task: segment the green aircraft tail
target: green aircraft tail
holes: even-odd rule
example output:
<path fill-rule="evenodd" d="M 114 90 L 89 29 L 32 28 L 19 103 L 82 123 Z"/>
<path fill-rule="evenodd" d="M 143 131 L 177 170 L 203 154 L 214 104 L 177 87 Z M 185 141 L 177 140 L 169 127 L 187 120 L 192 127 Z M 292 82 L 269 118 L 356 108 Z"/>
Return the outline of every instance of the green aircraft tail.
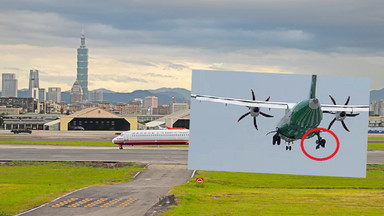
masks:
<path fill-rule="evenodd" d="M 311 84 L 310 95 L 309 94 L 310 99 L 315 98 L 316 98 L 316 89 L 317 75 L 312 75 L 312 80 Z"/>

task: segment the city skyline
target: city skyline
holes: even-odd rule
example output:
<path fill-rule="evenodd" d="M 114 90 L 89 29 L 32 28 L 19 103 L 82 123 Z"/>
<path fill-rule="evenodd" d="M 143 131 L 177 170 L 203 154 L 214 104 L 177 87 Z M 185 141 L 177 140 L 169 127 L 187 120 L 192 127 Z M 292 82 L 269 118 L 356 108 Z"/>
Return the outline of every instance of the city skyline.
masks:
<path fill-rule="evenodd" d="M 371 78 L 371 89 L 380 89 L 384 87 L 381 72 L 384 65 L 384 27 L 384 16 L 381 11 L 382 1 L 358 2 L 344 2 L 327 0 L 319 2 L 295 1 L 251 1 L 243 0 L 239 2 L 219 1 L 174 2 L 169 0 L 161 1 L 117 1 L 96 3 L 89 1 L 29 1 L 21 3 L 5 0 L 0 9 L 0 24 L 1 28 L 0 41 L 0 73 L 14 73 L 18 77 L 20 89 L 28 88 L 28 72 L 32 67 L 40 71 L 40 87 L 58 86 L 64 91 L 69 91 L 76 77 L 76 52 L 80 30 L 84 27 L 87 37 L 87 45 L 93 49 L 89 57 L 88 81 L 90 89 L 104 88 L 120 92 L 129 92 L 139 89 L 157 89 L 162 87 L 191 89 L 191 69 L 206 69 L 236 71 L 270 72 L 348 76 L 365 76 Z"/>

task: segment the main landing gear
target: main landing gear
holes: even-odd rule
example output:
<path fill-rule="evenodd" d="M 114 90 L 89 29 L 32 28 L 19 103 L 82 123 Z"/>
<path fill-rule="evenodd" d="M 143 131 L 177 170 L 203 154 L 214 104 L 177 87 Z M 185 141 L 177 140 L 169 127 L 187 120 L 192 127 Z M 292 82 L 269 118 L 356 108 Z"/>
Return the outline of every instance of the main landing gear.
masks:
<path fill-rule="evenodd" d="M 272 142 L 273 145 L 277 145 L 275 144 L 280 145 L 281 143 L 281 137 L 278 131 L 278 128 L 276 131 L 272 131 L 268 133 L 267 134 L 267 135 L 272 133 L 276 132 L 273 137 Z M 288 150 L 291 151 L 292 149 L 291 143 L 292 144 L 294 143 L 291 141 L 286 141 L 287 145 L 286 148 L 287 152 Z"/>
<path fill-rule="evenodd" d="M 123 148 L 123 146 L 121 145 L 119 145 L 119 149 L 122 150 Z"/>
<path fill-rule="evenodd" d="M 282 144 L 281 143 L 281 138 L 278 132 L 276 132 L 276 133 L 273 137 L 272 144 L 275 145 L 277 144 L 278 145 Z M 286 150 L 292 150 L 292 146 L 289 144 L 291 144 L 289 141 L 286 147 Z"/>
<path fill-rule="evenodd" d="M 275 145 L 275 144 L 280 145 L 281 141 L 281 138 L 277 132 L 273 137 L 273 141 L 272 144 Z"/>
<path fill-rule="evenodd" d="M 316 134 L 318 139 L 316 141 L 316 145 L 317 143 L 316 149 L 319 149 L 321 145 L 322 148 L 325 148 L 326 140 L 322 138 L 321 137 L 319 132 L 317 133 Z"/>

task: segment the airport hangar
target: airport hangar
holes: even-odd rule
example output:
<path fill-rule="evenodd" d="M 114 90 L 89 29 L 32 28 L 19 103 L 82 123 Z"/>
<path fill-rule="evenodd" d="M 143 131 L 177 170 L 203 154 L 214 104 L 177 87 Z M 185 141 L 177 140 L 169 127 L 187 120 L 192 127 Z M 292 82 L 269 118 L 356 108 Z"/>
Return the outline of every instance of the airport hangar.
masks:
<path fill-rule="evenodd" d="M 137 117 L 122 117 L 102 109 L 94 107 L 95 108 L 89 108 L 79 111 L 68 116 L 61 116 L 60 121 L 60 131 L 77 130 L 109 130 L 118 131 L 137 130 Z"/>
<path fill-rule="evenodd" d="M 147 123 L 145 125 L 147 130 L 148 129 L 158 129 L 167 127 L 176 128 L 184 128 L 189 129 L 190 125 L 190 109 L 184 109 L 163 117 Z"/>

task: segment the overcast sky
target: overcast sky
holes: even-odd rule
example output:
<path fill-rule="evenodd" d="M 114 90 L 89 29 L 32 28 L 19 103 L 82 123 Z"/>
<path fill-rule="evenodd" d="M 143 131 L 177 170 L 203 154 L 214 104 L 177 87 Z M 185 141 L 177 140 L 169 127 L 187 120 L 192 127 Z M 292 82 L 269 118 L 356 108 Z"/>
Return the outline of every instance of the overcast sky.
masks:
<path fill-rule="evenodd" d="M 76 78 L 76 53 L 80 43 L 81 30 L 84 26 L 86 38 L 86 44 L 89 49 L 89 89 L 105 88 L 116 91 L 127 92 L 139 89 L 154 89 L 162 87 L 178 87 L 191 89 L 191 69 L 201 69 L 292 73 L 309 74 L 362 76 L 371 78 L 371 89 L 383 89 L 384 78 L 382 74 L 384 67 L 384 1 L 330 0 L 317 1 L 299 0 L 241 0 L 237 1 L 217 0 L 197 0 L 191 1 L 169 0 L 111 0 L 107 1 L 93 0 L 68 0 L 64 1 L 48 0 L 0 0 L 0 73 L 16 73 L 20 88 L 28 88 L 29 69 L 40 69 L 40 86 L 44 88 L 58 86 L 65 90 L 69 90 Z"/>

